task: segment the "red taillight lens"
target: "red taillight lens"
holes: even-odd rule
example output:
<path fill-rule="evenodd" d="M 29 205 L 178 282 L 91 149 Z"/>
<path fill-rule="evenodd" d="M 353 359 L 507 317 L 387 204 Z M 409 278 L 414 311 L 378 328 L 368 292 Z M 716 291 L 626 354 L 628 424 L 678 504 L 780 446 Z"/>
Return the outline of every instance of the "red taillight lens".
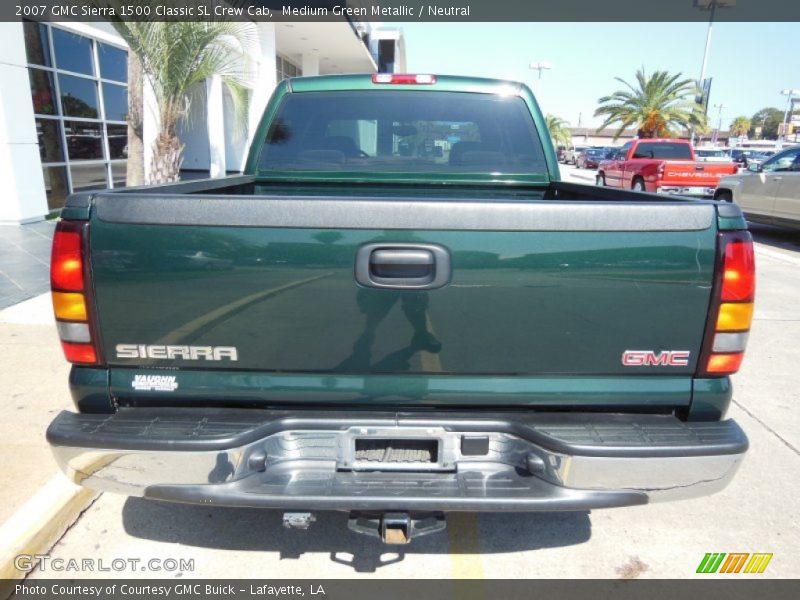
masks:
<path fill-rule="evenodd" d="M 743 352 L 728 354 L 712 354 L 709 358 L 706 370 L 709 374 L 721 375 L 734 373 L 738 371 L 741 365 L 744 356 Z"/>
<path fill-rule="evenodd" d="M 402 74 L 380 73 L 376 73 L 372 75 L 372 83 L 377 84 L 417 84 L 428 85 L 435 84 L 437 79 L 435 75 L 427 74 Z"/>
<path fill-rule="evenodd" d="M 54 234 L 51 258 L 51 288 L 66 291 L 82 291 L 84 286 L 83 273 L 83 265 L 81 248 L 82 240 L 80 229 L 75 229 L 71 223 L 69 227 L 62 227 L 61 223 Z"/>
<path fill-rule="evenodd" d="M 90 322 L 91 288 L 87 266 L 84 262 L 84 254 L 88 238 L 88 223 L 80 222 L 61 221 L 57 224 L 53 239 L 50 273 L 53 305 L 64 355 L 69 362 L 80 364 L 98 364 L 99 354 Z"/>
<path fill-rule="evenodd" d="M 699 364 L 699 375 L 712 376 L 728 375 L 737 372 L 741 365 L 753 315 L 753 303 L 755 292 L 755 262 L 752 238 L 749 232 L 725 232 L 719 234 L 718 278 L 712 290 L 712 299 L 704 341 Z"/>
<path fill-rule="evenodd" d="M 726 243 L 725 250 L 721 296 L 721 301 L 752 301 L 755 293 L 755 261 L 752 241 L 743 241 L 737 240 Z"/>
<path fill-rule="evenodd" d="M 95 349 L 92 344 L 73 343 L 62 341 L 61 343 L 65 357 L 70 362 L 84 364 L 97 364 L 97 357 Z"/>

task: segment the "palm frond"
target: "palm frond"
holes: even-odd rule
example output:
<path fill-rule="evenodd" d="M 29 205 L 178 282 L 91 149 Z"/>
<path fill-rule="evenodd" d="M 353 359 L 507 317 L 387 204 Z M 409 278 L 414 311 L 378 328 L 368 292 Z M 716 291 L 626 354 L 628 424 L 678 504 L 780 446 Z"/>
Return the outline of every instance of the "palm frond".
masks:
<path fill-rule="evenodd" d="M 614 78 L 626 87 L 598 99 L 598 106 L 594 114 L 606 118 L 599 130 L 615 123 L 620 125 L 615 138 L 628 126 L 635 126 L 649 135 L 660 134 L 676 128 L 686 130 L 705 121 L 705 115 L 701 107 L 689 99 L 697 92 L 696 82 L 679 74 L 673 74 L 666 71 L 654 71 L 649 77 L 643 67 L 636 71 L 634 84 L 619 77 Z"/>

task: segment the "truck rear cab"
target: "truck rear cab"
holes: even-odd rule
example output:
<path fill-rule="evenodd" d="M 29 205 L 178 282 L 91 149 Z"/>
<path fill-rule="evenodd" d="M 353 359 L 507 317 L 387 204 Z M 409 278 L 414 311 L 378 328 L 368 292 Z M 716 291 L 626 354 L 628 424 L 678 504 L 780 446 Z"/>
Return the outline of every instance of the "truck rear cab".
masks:
<path fill-rule="evenodd" d="M 407 516 L 378 519 L 378 529 L 422 527 L 427 513 L 452 510 L 567 510 L 629 505 L 708 493 L 724 486 L 735 473 L 748 444 L 736 423 L 721 420 L 730 399 L 729 374 L 738 369 L 752 312 L 752 246 L 736 205 L 648 197 L 559 182 L 556 161 L 538 108 L 527 87 L 503 82 L 441 77 L 401 82 L 352 76 L 299 79 L 280 85 L 267 110 L 244 176 L 73 196 L 55 237 L 53 261 L 54 306 L 66 357 L 74 363 L 70 381 L 79 413 L 62 413 L 49 427 L 48 438 L 63 469 L 82 485 L 165 500 L 301 510 L 332 509 Z"/>

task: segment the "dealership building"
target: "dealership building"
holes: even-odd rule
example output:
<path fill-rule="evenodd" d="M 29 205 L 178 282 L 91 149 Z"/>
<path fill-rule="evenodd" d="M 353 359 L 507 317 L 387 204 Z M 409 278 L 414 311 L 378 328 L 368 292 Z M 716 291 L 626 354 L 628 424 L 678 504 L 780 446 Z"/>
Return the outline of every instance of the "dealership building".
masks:
<path fill-rule="evenodd" d="M 65 23 L 0 22 L 0 224 L 24 224 L 58 213 L 68 193 L 124 186 L 127 164 L 127 51 L 125 43 L 109 23 Z M 218 78 L 212 78 L 192 92 L 190 118 L 181 126 L 180 137 L 185 146 L 183 167 L 186 176 L 221 176 L 242 171 L 249 143 L 269 97 L 277 83 L 287 77 L 342 73 L 399 72 L 405 71 L 405 50 L 402 30 L 343 18 L 339 21 L 291 23 L 255 23 L 259 39 L 248 58 L 251 83 L 249 113 L 244 124 L 235 122 L 231 97 Z M 158 120 L 151 94 L 145 91 L 144 132 L 145 170 L 150 168 L 152 142 L 157 134 Z"/>

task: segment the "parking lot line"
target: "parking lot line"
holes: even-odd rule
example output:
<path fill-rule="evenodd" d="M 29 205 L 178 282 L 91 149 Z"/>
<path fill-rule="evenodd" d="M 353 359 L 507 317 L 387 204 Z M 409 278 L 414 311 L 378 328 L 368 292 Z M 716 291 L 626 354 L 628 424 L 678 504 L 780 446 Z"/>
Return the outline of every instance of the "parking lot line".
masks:
<path fill-rule="evenodd" d="M 481 555 L 477 522 L 477 514 L 456 512 L 448 515 L 448 525 L 447 529 L 452 566 L 452 578 L 457 579 L 484 579 L 484 573 Z M 469 596 L 473 598 L 481 596 Z"/>

